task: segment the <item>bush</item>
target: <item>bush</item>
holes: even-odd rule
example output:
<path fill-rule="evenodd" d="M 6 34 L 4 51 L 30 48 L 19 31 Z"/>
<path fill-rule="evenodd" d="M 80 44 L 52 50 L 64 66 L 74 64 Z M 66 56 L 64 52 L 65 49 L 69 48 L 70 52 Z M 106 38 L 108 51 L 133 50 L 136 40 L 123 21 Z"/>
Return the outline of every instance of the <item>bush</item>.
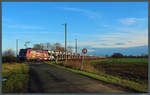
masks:
<path fill-rule="evenodd" d="M 8 62 L 16 62 L 17 60 L 17 58 L 14 53 L 11 49 L 9 49 L 3 53 L 2 56 L 2 62 L 5 62 L 3 63 Z"/>
<path fill-rule="evenodd" d="M 5 62 L 3 63 L 8 62 L 16 62 L 17 60 L 17 58 L 15 57 L 4 56 L 6 57 L 2 57 L 2 62 Z"/>
<path fill-rule="evenodd" d="M 123 54 L 119 53 L 115 53 L 111 56 L 114 58 L 122 58 L 123 56 Z"/>

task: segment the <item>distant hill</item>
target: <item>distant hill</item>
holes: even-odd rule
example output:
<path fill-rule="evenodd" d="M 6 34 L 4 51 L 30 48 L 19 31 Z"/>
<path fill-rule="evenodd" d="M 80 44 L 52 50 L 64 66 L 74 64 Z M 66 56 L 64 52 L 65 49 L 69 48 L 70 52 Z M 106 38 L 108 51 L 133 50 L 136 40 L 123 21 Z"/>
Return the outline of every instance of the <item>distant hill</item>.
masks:
<path fill-rule="evenodd" d="M 135 55 L 133 56 L 144 54 L 148 54 L 148 46 L 146 45 L 144 46 L 133 47 L 125 48 L 94 48 L 95 51 L 93 52 L 89 52 L 87 53 L 91 55 L 96 54 L 98 56 L 105 56 L 106 54 L 110 56 L 111 55 L 114 53 L 118 52 L 123 54 L 124 55 Z"/>

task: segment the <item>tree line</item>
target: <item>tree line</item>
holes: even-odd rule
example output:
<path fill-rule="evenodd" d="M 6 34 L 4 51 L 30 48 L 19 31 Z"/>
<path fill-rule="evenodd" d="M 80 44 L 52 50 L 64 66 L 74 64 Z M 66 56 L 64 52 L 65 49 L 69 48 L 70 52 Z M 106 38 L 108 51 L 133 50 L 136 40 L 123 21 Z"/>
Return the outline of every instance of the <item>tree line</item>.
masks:
<path fill-rule="evenodd" d="M 52 44 L 48 43 L 41 43 L 39 44 L 34 44 L 33 49 L 43 50 L 47 50 L 60 51 L 65 52 L 65 48 L 59 43 Z M 68 46 L 67 49 L 68 52 L 73 52 L 72 48 L 74 47 Z"/>
<path fill-rule="evenodd" d="M 148 54 L 142 54 L 137 56 L 131 55 L 124 55 L 121 53 L 114 53 L 110 56 L 106 55 L 106 57 L 117 58 L 148 58 Z"/>

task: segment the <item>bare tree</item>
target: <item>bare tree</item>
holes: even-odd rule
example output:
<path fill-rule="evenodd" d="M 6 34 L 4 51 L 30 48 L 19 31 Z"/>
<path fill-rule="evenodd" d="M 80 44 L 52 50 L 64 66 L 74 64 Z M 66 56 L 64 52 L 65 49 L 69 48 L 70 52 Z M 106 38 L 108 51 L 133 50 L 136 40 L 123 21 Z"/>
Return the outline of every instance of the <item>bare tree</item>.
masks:
<path fill-rule="evenodd" d="M 16 60 L 15 54 L 13 50 L 9 49 L 5 51 L 2 55 L 2 61 L 5 62 L 15 62 Z"/>
<path fill-rule="evenodd" d="M 46 50 L 53 50 L 60 51 L 64 52 L 65 50 L 63 46 L 59 43 L 52 44 L 48 43 L 42 43 L 38 44 L 35 44 L 33 47 L 33 49 L 37 49 Z"/>
<path fill-rule="evenodd" d="M 3 53 L 3 56 L 6 56 L 15 57 L 15 54 L 13 50 L 9 49 Z"/>
<path fill-rule="evenodd" d="M 59 51 L 63 51 L 64 49 L 61 45 L 60 43 L 56 43 L 54 44 L 56 52 L 58 50 Z"/>
<path fill-rule="evenodd" d="M 44 50 L 44 43 L 40 43 L 41 49 L 42 50 Z"/>
<path fill-rule="evenodd" d="M 47 50 L 55 50 L 55 46 L 49 43 L 45 43 L 45 46 Z"/>
<path fill-rule="evenodd" d="M 40 45 L 42 44 L 34 44 L 33 49 L 42 49 L 44 48 Z"/>
<path fill-rule="evenodd" d="M 51 45 L 50 43 L 45 43 L 45 48 L 48 50 L 52 49 L 51 48 L 50 49 Z"/>
<path fill-rule="evenodd" d="M 68 46 L 68 50 L 67 51 L 71 53 L 73 52 L 72 47 L 73 46 Z"/>

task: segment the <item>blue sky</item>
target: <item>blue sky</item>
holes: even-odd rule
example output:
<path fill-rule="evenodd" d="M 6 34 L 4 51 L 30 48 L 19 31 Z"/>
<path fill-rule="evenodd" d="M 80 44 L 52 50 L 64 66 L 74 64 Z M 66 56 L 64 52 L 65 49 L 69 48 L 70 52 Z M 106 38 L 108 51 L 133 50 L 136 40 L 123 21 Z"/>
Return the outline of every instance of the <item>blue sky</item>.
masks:
<path fill-rule="evenodd" d="M 68 40 L 68 45 L 74 47 L 74 39 L 78 39 L 79 50 L 84 47 L 88 48 L 90 52 L 94 51 L 94 48 L 123 48 L 143 46 L 148 45 L 148 2 L 19 2 L 3 2 L 2 5 L 2 47 L 3 51 L 10 48 L 15 50 L 16 46 L 16 39 L 19 39 L 19 48 L 24 48 L 24 42 L 29 41 L 33 42 L 30 44 L 31 48 L 33 44 L 49 42 L 53 44 L 54 43 L 58 42 L 64 45 L 64 26 L 61 25 L 67 22 Z"/>

